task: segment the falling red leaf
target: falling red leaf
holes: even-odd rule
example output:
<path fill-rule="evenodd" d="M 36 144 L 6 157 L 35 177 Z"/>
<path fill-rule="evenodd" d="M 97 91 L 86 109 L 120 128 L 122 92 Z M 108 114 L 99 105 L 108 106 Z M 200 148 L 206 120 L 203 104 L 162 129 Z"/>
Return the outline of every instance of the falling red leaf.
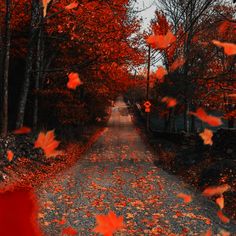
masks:
<path fill-rule="evenodd" d="M 176 41 L 176 38 L 170 30 L 169 29 L 166 35 L 152 35 L 147 38 L 147 40 L 146 40 L 148 44 L 150 44 L 152 48 L 157 49 L 164 49 L 168 47 L 172 43 Z"/>
<path fill-rule="evenodd" d="M 185 64 L 186 60 L 184 59 L 186 58 L 180 57 L 176 59 L 171 65 L 169 69 L 170 72 L 173 72 L 177 69 L 181 67 Z"/>
<path fill-rule="evenodd" d="M 185 203 L 190 203 L 192 201 L 192 197 L 189 195 L 182 193 L 180 193 L 176 196 L 183 199 Z"/>
<path fill-rule="evenodd" d="M 195 111 L 197 112 L 190 112 L 188 113 L 197 117 L 197 118 L 208 124 L 212 126 L 220 126 L 222 123 L 221 119 L 217 117 L 210 115 L 207 114 L 204 110 L 205 109 L 199 108 Z"/>
<path fill-rule="evenodd" d="M 76 8 L 78 6 L 78 2 L 73 2 L 71 3 L 65 7 L 66 10 L 70 10 Z"/>
<path fill-rule="evenodd" d="M 218 186 L 214 186 L 208 187 L 203 191 L 203 195 L 208 197 L 217 195 L 221 195 L 225 192 L 229 190 L 230 190 L 231 187 L 227 184 L 225 184 Z"/>
<path fill-rule="evenodd" d="M 229 56 L 234 55 L 236 54 L 236 44 L 224 42 L 221 42 L 217 40 L 212 40 L 212 43 L 219 47 L 223 47 L 224 49 L 224 53 Z"/>
<path fill-rule="evenodd" d="M 177 102 L 175 98 L 168 97 L 164 97 L 164 99 L 163 97 L 161 101 L 166 103 L 167 105 L 167 107 L 170 107 L 168 108 L 176 106 Z"/>
<path fill-rule="evenodd" d="M 14 154 L 11 150 L 7 150 L 7 158 L 10 163 L 13 159 L 14 155 Z"/>
<path fill-rule="evenodd" d="M 50 0 L 42 0 L 43 8 L 43 16 L 45 17 L 47 13 L 47 8 L 48 4 L 52 1 Z"/>
<path fill-rule="evenodd" d="M 205 145 L 212 145 L 213 143 L 212 138 L 213 136 L 213 132 L 212 131 L 208 129 L 204 129 L 204 131 L 198 135 L 202 138 L 202 141 L 203 139 Z"/>
<path fill-rule="evenodd" d="M 224 208 L 224 199 L 223 195 L 218 198 L 216 200 L 217 205 L 219 206 L 221 210 Z"/>
<path fill-rule="evenodd" d="M 123 220 L 123 216 L 117 217 L 115 213 L 111 211 L 107 214 L 109 215 L 98 215 L 96 216 L 97 226 L 93 229 L 94 232 L 103 234 L 105 236 L 112 236 L 113 234 L 114 233 L 120 229 L 122 229 L 124 225 Z"/>
<path fill-rule="evenodd" d="M 31 132 L 31 128 L 24 126 L 12 132 L 15 134 L 26 134 Z"/>
<path fill-rule="evenodd" d="M 78 232 L 73 228 L 71 227 L 66 227 L 68 228 L 64 228 L 62 231 L 62 235 L 77 235 Z"/>
<path fill-rule="evenodd" d="M 71 89 L 75 90 L 78 85 L 79 87 L 82 83 L 79 77 L 78 73 L 71 72 L 68 76 L 69 80 L 67 84 L 67 86 L 70 90 Z"/>
<path fill-rule="evenodd" d="M 40 231 L 39 227 L 37 223 L 37 212 L 38 208 L 36 199 L 35 195 L 31 189 L 14 189 L 4 192 L 0 192 L 0 235 L 3 236 L 41 236 L 43 235 Z"/>
<path fill-rule="evenodd" d="M 161 82 L 163 82 L 163 79 L 166 74 L 167 76 L 167 72 L 165 68 L 161 66 L 160 65 L 157 69 L 157 70 L 155 74 L 156 78 Z"/>
<path fill-rule="evenodd" d="M 224 215 L 222 211 L 220 209 L 217 213 L 218 216 L 223 223 L 229 223 L 230 221 L 230 219 Z"/>
<path fill-rule="evenodd" d="M 55 141 L 55 137 L 54 130 L 50 130 L 52 131 L 44 132 L 40 132 L 36 141 L 35 142 L 34 147 L 37 148 L 42 148 L 47 158 L 48 157 L 55 156 L 59 154 L 60 152 L 56 150 L 55 149 L 59 146 L 60 142 L 56 140 Z"/>

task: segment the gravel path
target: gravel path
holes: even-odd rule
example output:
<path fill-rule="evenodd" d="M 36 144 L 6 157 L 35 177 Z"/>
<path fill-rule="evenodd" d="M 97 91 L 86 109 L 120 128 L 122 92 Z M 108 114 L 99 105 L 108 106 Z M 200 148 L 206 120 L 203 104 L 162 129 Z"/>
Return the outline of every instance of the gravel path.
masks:
<path fill-rule="evenodd" d="M 37 192 L 41 206 L 41 211 L 39 214 L 40 224 L 46 235 L 51 236 L 63 235 L 61 233 L 64 228 L 71 227 L 75 229 L 78 233 L 75 235 L 96 235 L 92 231 L 96 224 L 95 216 L 98 214 L 106 214 L 111 210 L 117 214 L 124 216 L 125 228 L 114 235 L 200 235 L 205 232 L 211 227 L 213 230 L 213 235 L 217 235 L 223 229 L 233 233 L 230 235 L 236 235 L 236 225 L 231 223 L 227 224 L 221 223 L 217 216 L 218 207 L 214 203 L 192 190 L 177 178 L 156 167 L 152 163 L 152 154 L 144 144 L 133 125 L 125 104 L 120 97 L 116 102 L 107 128 L 98 140 L 74 167 L 52 179 L 48 180 Z M 185 204 L 182 199 L 175 196 L 179 193 L 183 193 L 191 195 L 193 199 L 192 203 Z"/>

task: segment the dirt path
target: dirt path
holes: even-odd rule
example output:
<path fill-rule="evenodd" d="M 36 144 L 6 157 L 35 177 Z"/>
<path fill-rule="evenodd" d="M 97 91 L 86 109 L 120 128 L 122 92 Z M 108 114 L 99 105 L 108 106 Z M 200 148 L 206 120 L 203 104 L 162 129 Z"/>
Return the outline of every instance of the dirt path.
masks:
<path fill-rule="evenodd" d="M 39 216 L 41 225 L 46 235 L 51 236 L 56 236 L 61 235 L 63 228 L 72 227 L 79 233 L 76 235 L 96 235 L 91 231 L 95 226 L 95 216 L 98 214 L 105 214 L 112 209 L 116 214 L 124 216 L 126 227 L 123 231 L 118 232 L 116 235 L 200 235 L 212 227 L 215 236 L 222 229 L 232 232 L 236 232 L 236 226 L 232 224 L 222 224 L 216 215 L 218 208 L 214 203 L 209 201 L 204 197 L 188 188 L 185 184 L 175 177 L 156 167 L 152 163 L 152 154 L 145 145 L 136 131 L 129 115 L 125 104 L 120 97 L 116 102 L 107 128 L 98 140 L 74 167 L 52 179 L 48 180 L 37 192 L 42 208 Z M 179 192 L 191 195 L 193 199 L 192 203 L 186 204 L 182 202 L 184 201 L 176 196 Z M 60 223 L 54 221 L 65 219 L 65 221 Z"/>

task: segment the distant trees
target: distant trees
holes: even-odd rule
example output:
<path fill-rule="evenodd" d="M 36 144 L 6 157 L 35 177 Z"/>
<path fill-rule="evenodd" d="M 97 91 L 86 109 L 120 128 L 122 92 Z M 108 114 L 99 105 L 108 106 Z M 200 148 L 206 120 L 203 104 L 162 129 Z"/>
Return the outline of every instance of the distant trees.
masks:
<path fill-rule="evenodd" d="M 184 128 L 187 132 L 195 130 L 195 118 L 189 115 L 189 111 L 195 109 L 200 106 L 209 106 L 214 109 L 227 113 L 235 109 L 232 105 L 227 105 L 230 100 L 229 94 L 235 93 L 235 77 L 234 56 L 228 56 L 220 49 L 213 44 L 212 40 L 217 39 L 224 42 L 235 42 L 235 20 L 233 20 L 233 15 L 235 11 L 235 7 L 231 4 L 224 2 L 208 0 L 209 1 L 193 0 L 159 0 L 161 11 L 157 11 L 156 19 L 152 22 L 152 31 L 154 32 L 160 28 L 166 33 L 169 28 L 176 35 L 177 40 L 164 50 L 159 50 L 165 67 L 169 70 L 171 65 L 175 59 L 182 57 L 186 60 L 183 66 L 173 72 L 169 72 L 164 83 L 156 83 L 156 93 L 159 97 L 159 102 L 161 103 L 160 99 L 165 96 L 173 96 L 178 100 L 178 104 L 175 109 L 170 109 L 171 115 L 173 122 L 168 122 L 174 127 L 175 114 L 183 113 Z"/>

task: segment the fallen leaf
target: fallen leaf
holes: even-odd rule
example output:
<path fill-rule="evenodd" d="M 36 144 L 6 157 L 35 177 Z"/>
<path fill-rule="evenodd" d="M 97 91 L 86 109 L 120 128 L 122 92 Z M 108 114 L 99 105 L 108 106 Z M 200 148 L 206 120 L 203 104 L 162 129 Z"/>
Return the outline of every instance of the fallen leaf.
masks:
<path fill-rule="evenodd" d="M 214 186 L 208 187 L 203 191 L 203 195 L 208 197 L 217 195 L 221 195 L 225 192 L 229 190 L 230 190 L 231 187 L 227 184 L 225 184 L 218 186 Z"/>
<path fill-rule="evenodd" d="M 180 193 L 176 196 L 183 199 L 185 203 L 190 203 L 192 201 L 192 197 L 189 195 L 182 193 Z"/>
<path fill-rule="evenodd" d="M 211 145 L 213 144 L 212 137 L 213 137 L 213 133 L 212 131 L 208 129 L 204 129 L 204 132 L 200 133 L 199 135 L 202 139 L 203 140 L 205 145 Z"/>
<path fill-rule="evenodd" d="M 112 236 L 113 234 L 114 233 L 120 229 L 122 229 L 124 225 L 123 220 L 123 216 L 117 217 L 115 213 L 111 211 L 107 214 L 109 215 L 98 215 L 96 216 L 97 226 L 93 229 L 94 232 L 103 234 L 105 236 Z"/>
<path fill-rule="evenodd" d="M 212 236 L 212 229 L 210 227 L 206 232 L 201 235 L 203 236 Z"/>
<path fill-rule="evenodd" d="M 230 232 L 227 231 L 222 229 L 219 233 L 220 233 L 221 236 L 230 236 L 231 235 Z"/>
<path fill-rule="evenodd" d="M 205 109 L 199 108 L 195 111 L 197 112 L 190 112 L 188 113 L 197 117 L 197 118 L 208 124 L 212 126 L 220 126 L 222 123 L 221 119 L 217 117 L 210 115 L 207 114 L 204 110 Z"/>
<path fill-rule="evenodd" d="M 224 53 L 229 56 L 234 55 L 236 54 L 236 44 L 224 42 L 221 42 L 217 40 L 212 40 L 212 43 L 219 47 L 223 47 L 224 49 Z"/>
<path fill-rule="evenodd" d="M 7 150 L 7 158 L 10 163 L 13 159 L 14 155 L 14 154 L 11 150 Z"/>
<path fill-rule="evenodd" d="M 71 227 L 66 227 L 68 228 L 64 228 L 62 231 L 62 235 L 77 235 L 78 232 L 73 228 Z"/>

